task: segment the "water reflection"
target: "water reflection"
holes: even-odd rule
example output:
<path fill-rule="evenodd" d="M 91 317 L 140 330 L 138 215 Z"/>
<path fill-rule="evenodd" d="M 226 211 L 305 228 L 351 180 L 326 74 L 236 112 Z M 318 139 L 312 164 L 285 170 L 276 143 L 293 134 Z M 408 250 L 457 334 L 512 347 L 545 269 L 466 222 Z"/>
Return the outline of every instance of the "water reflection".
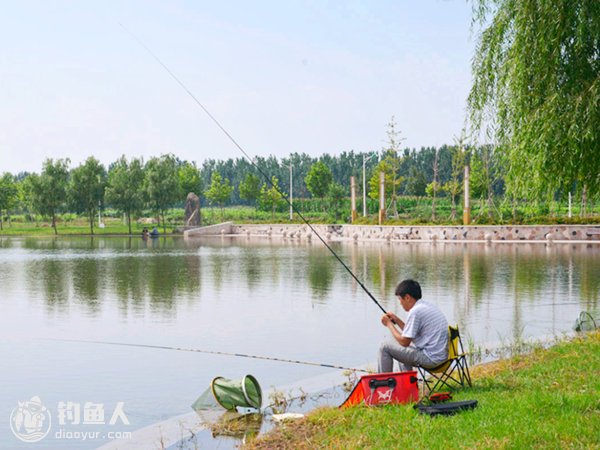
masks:
<path fill-rule="evenodd" d="M 252 372 L 267 386 L 284 384 L 324 373 L 322 368 L 271 363 L 266 361 L 159 350 L 51 341 L 47 338 L 68 338 L 174 346 L 270 356 L 354 366 L 371 361 L 386 330 L 379 323 L 380 312 L 357 283 L 318 241 L 310 244 L 274 239 L 221 238 L 190 241 L 168 237 L 145 241 L 140 238 L 0 238 L 0 357 L 6 363 L 0 379 L 0 412 L 8 418 L 19 394 L 30 399 L 32 390 L 46 399 L 108 402 L 125 401 L 137 429 L 163 417 L 185 413 L 196 396 L 216 375 L 235 377 Z M 600 303 L 600 247 L 580 245 L 467 245 L 456 243 L 420 243 L 382 244 L 360 243 L 334 244 L 334 249 L 385 308 L 404 315 L 393 294 L 398 281 L 409 276 L 422 282 L 425 297 L 439 304 L 451 323 L 458 323 L 465 340 L 483 348 L 519 339 L 569 331 L 581 309 L 597 316 Z M 0 433 L 0 448 L 10 448 L 4 435 Z"/>
<path fill-rule="evenodd" d="M 600 248 L 596 246 L 568 245 L 547 247 L 539 244 L 506 245 L 452 244 L 425 245 L 421 244 L 406 244 L 401 246 L 384 246 L 374 245 L 363 249 L 362 260 L 360 256 L 361 246 L 350 247 L 348 251 L 351 266 L 356 273 L 362 273 L 371 289 L 385 299 L 393 296 L 393 290 L 398 280 L 410 277 L 421 280 L 426 292 L 438 297 L 450 296 L 455 320 L 460 323 L 467 323 L 475 315 L 489 323 L 498 320 L 509 320 L 512 325 L 512 336 L 521 338 L 526 323 L 537 320 L 534 312 L 524 313 L 524 308 L 530 309 L 534 305 L 560 306 L 566 304 L 579 303 L 581 309 L 597 310 L 600 298 Z M 353 284 L 353 293 L 358 288 Z M 561 319 L 557 316 L 553 323 Z"/>
<path fill-rule="evenodd" d="M 65 263 L 54 260 L 50 260 L 32 266 L 33 270 L 31 269 L 30 278 L 34 278 L 43 284 L 42 290 L 45 294 L 47 306 L 48 310 L 53 310 L 57 312 L 64 311 L 68 308 L 69 279 L 68 274 L 64 267 Z"/>
<path fill-rule="evenodd" d="M 334 268 L 338 268 L 333 264 L 338 264 L 331 255 L 322 252 L 320 248 L 310 247 L 308 254 L 308 281 L 313 297 L 313 301 L 317 303 L 324 303 L 331 288 L 334 277 Z"/>
<path fill-rule="evenodd" d="M 75 299 L 86 306 L 89 314 L 93 316 L 100 312 L 101 305 L 99 301 L 99 297 L 100 279 L 105 279 L 104 270 L 105 262 L 94 258 L 84 258 L 72 266 L 72 282 Z"/>
<path fill-rule="evenodd" d="M 43 294 L 48 311 L 67 311 L 70 303 L 82 304 L 87 315 L 101 315 L 104 297 L 116 297 L 121 314 L 126 316 L 131 312 L 142 312 L 146 303 L 154 314 L 172 316 L 178 307 L 178 299 L 184 297 L 194 302 L 200 299 L 203 288 L 216 293 L 233 282 L 239 289 L 253 290 L 268 281 L 277 286 L 284 278 L 299 289 L 308 286 L 312 301 L 323 304 L 336 295 L 337 285 L 349 287 L 352 297 L 363 297 L 364 293 L 326 249 L 317 244 L 301 245 L 267 241 L 224 239 L 196 242 L 162 237 L 149 241 L 133 238 L 52 238 L 0 239 L 3 286 L 8 287 L 16 279 L 19 265 L 24 269 L 30 291 Z M 395 307 L 393 292 L 398 280 L 410 277 L 420 280 L 430 297 L 450 297 L 454 318 L 460 322 L 467 322 L 473 315 L 484 316 L 490 321 L 510 318 L 514 335 L 519 336 L 528 317 L 524 317 L 524 305 L 578 303 L 583 308 L 597 310 L 600 296 L 600 253 L 598 247 L 570 245 L 547 246 L 536 244 L 507 245 L 423 244 L 381 245 L 352 243 L 335 245 L 335 250 L 385 307 Z"/>
<path fill-rule="evenodd" d="M 0 237 L 0 248 L 7 249 L 12 247 L 13 245 L 13 238 L 7 237 Z"/>
<path fill-rule="evenodd" d="M 248 248 L 244 248 L 240 259 L 240 263 L 242 267 L 247 282 L 247 286 L 250 290 L 259 284 L 262 274 L 262 270 L 261 263 L 262 259 L 258 253 L 254 249 Z"/>

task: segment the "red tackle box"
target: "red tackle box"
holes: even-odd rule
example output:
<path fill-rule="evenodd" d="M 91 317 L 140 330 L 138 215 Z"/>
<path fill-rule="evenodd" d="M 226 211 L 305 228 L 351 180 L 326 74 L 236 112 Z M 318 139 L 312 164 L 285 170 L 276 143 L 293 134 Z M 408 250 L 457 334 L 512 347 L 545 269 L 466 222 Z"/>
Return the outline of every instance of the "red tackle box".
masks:
<path fill-rule="evenodd" d="M 341 406 L 342 408 L 362 403 L 369 405 L 402 404 L 417 402 L 419 397 L 418 390 L 417 371 L 408 371 L 402 372 L 382 373 L 362 376 L 349 396 Z"/>

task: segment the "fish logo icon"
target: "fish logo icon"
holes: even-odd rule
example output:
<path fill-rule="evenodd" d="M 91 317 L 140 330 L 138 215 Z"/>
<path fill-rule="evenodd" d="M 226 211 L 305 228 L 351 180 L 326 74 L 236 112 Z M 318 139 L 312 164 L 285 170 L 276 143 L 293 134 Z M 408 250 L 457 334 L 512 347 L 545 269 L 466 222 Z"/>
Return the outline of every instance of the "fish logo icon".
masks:
<path fill-rule="evenodd" d="M 386 404 L 390 403 L 392 399 L 393 389 L 389 389 L 385 392 L 381 391 L 377 391 L 378 397 L 378 404 Z"/>
<path fill-rule="evenodd" d="M 38 442 L 47 436 L 51 427 L 51 416 L 49 410 L 42 404 L 41 399 L 37 396 L 33 396 L 30 400 L 24 401 L 18 401 L 18 405 L 13 410 L 10 417 L 10 424 L 11 430 L 15 436 L 23 442 L 32 443 Z"/>

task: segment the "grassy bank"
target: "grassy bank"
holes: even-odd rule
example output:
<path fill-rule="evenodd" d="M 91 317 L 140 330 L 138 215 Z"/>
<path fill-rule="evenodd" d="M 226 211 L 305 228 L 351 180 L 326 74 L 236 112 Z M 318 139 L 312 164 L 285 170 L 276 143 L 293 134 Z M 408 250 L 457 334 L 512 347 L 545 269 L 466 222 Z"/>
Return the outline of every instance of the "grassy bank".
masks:
<path fill-rule="evenodd" d="M 578 208 L 574 208 L 572 218 L 568 218 L 566 205 L 557 203 L 547 204 L 519 204 L 513 212 L 512 206 L 503 203 L 489 214 L 478 201 L 472 205 L 472 225 L 504 225 L 515 224 L 529 225 L 560 224 L 600 224 L 600 205 L 590 206 L 586 214 L 582 216 Z M 398 199 L 396 215 L 389 211 L 385 225 L 462 225 L 462 210 L 458 206 L 454 218 L 452 218 L 450 199 L 443 197 L 436 200 L 436 219 L 432 219 L 432 199 L 424 197 L 409 197 L 405 196 Z M 275 212 L 258 209 L 250 206 L 203 207 L 201 211 L 203 225 L 209 225 L 226 221 L 237 223 L 301 223 L 300 217 L 295 213 L 291 222 L 289 216 L 289 206 L 282 202 L 277 208 Z M 346 199 L 333 209 L 328 200 L 295 200 L 294 204 L 306 219 L 315 224 L 350 223 L 350 201 Z M 54 233 L 48 218 L 16 211 L 2 217 L 0 235 L 50 235 Z M 58 234 L 90 234 L 89 222 L 86 216 L 73 213 L 64 213 L 57 216 Z M 94 234 L 128 234 L 128 229 L 120 212 L 108 208 L 102 213 L 105 228 L 100 229 L 95 221 Z M 175 228 L 184 225 L 184 214 L 183 207 L 168 210 L 165 217 L 167 233 L 172 233 Z M 149 209 L 140 214 L 141 218 L 135 218 L 132 224 L 132 234 L 139 234 L 144 227 L 152 227 L 155 214 Z M 377 202 L 369 198 L 368 215 L 363 218 L 360 212 L 356 224 L 365 225 L 378 225 Z M 164 231 L 161 223 L 160 232 Z"/>
<path fill-rule="evenodd" d="M 54 236 L 55 232 L 50 223 L 44 222 L 32 223 L 34 222 L 13 222 L 9 227 L 6 223 L 0 232 L 0 236 Z M 58 235 L 68 236 L 69 235 L 91 235 L 89 223 L 83 219 L 77 219 L 66 223 L 62 222 L 57 225 Z M 128 227 L 117 220 L 109 220 L 105 222 L 105 228 L 100 228 L 95 223 L 94 232 L 95 235 L 126 235 L 130 233 Z M 136 235 L 141 234 L 144 227 L 152 229 L 152 225 L 136 224 L 132 226 L 132 234 Z M 172 232 L 171 228 L 167 227 L 167 232 Z M 161 226 L 159 232 L 163 231 Z"/>
<path fill-rule="evenodd" d="M 216 208 L 202 208 L 203 220 L 201 225 L 210 225 L 227 221 L 231 221 L 235 223 L 300 223 L 300 218 L 296 216 L 293 221 L 289 221 L 289 212 L 277 213 L 273 218 L 270 212 L 258 211 L 251 207 L 237 206 L 222 209 Z M 0 236 L 54 236 L 54 231 L 49 220 L 39 217 L 34 221 L 23 215 L 18 215 L 13 217 L 10 222 L 4 221 L 0 232 Z M 91 235 L 88 218 L 70 214 L 58 215 L 57 226 L 58 235 Z M 100 228 L 96 219 L 94 226 L 94 235 L 124 235 L 129 234 L 128 228 L 121 217 L 103 216 L 104 228 Z M 178 228 L 184 225 L 182 209 L 170 210 L 166 218 L 166 233 L 171 234 Z M 158 225 L 152 217 L 147 215 L 143 218 L 132 222 L 132 235 L 140 235 L 144 227 L 151 229 L 156 225 L 162 235 L 163 229 L 162 224 Z M 328 223 L 327 216 L 323 214 L 312 213 L 305 216 L 311 223 Z"/>
<path fill-rule="evenodd" d="M 474 387 L 455 394 L 454 400 L 477 399 L 480 405 L 475 410 L 461 413 L 455 416 L 434 418 L 420 415 L 410 406 L 358 407 L 342 410 L 328 408 L 316 411 L 300 422 L 283 425 L 268 435 L 249 444 L 247 448 L 258 449 L 284 448 L 297 449 L 330 448 L 444 448 L 600 448 L 600 337 L 600 331 L 584 336 L 560 343 L 547 350 L 539 349 L 528 355 L 501 361 L 475 368 L 474 373 Z"/>

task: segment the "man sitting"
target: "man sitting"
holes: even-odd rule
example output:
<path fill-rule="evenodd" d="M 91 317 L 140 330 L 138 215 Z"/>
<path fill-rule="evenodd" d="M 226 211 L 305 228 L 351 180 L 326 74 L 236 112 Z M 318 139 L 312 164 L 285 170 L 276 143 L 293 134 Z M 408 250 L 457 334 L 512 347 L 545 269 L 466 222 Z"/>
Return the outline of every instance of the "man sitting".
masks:
<path fill-rule="evenodd" d="M 396 288 L 395 294 L 399 300 L 404 310 L 408 312 L 406 323 L 394 314 L 390 313 L 383 315 L 381 321 L 390 331 L 393 336 L 380 345 L 378 359 L 378 372 L 392 372 L 394 359 L 399 362 L 400 371 L 412 370 L 413 365 L 428 368 L 436 367 L 448 359 L 448 323 L 444 315 L 436 305 L 421 299 L 422 295 L 419 283 L 413 280 L 408 279 L 400 282 Z"/>

